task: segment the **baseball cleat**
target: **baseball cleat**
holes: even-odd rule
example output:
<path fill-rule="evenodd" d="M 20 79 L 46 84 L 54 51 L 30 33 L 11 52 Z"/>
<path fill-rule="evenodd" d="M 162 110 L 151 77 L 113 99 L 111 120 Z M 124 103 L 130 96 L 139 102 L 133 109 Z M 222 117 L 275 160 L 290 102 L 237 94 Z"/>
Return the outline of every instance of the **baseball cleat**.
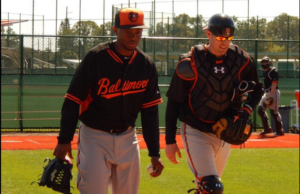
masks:
<path fill-rule="evenodd" d="M 285 135 L 284 132 L 280 132 L 282 133 L 276 133 L 273 135 L 278 136 L 284 136 Z"/>
<path fill-rule="evenodd" d="M 273 131 L 272 128 L 268 128 L 270 129 L 265 130 L 260 133 L 260 135 L 264 135 L 272 132 Z"/>

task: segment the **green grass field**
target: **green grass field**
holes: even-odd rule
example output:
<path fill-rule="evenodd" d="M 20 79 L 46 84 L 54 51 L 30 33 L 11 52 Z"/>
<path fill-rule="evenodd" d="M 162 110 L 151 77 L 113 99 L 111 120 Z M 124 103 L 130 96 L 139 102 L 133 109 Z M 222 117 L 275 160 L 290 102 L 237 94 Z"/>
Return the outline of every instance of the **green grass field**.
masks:
<path fill-rule="evenodd" d="M 299 194 L 299 148 L 290 148 L 288 149 L 282 148 L 270 149 L 232 149 L 231 154 L 224 173 L 222 177 L 222 181 L 225 189 L 224 193 L 229 194 L 280 194 L 284 193 L 293 194 Z M 1 194 L 52 194 L 56 192 L 46 187 L 39 187 L 36 183 L 31 186 L 31 182 L 37 179 L 39 174 L 41 174 L 46 163 L 42 163 L 46 157 L 52 157 L 52 150 L 32 150 L 28 151 L 14 150 L 16 151 L 1 150 Z M 185 151 L 181 149 L 182 157 L 179 164 L 175 165 L 168 161 L 162 149 L 162 158 L 165 168 L 162 175 L 157 178 L 153 178 L 148 175 L 146 171 L 146 166 L 151 162 L 147 154 L 147 150 L 141 149 L 141 167 L 142 171 L 141 178 L 140 190 L 139 194 L 180 194 L 187 193 L 188 189 L 194 188 L 194 184 L 192 183 L 193 177 L 188 167 L 186 159 Z M 76 188 L 76 182 L 77 168 L 73 167 L 73 173 L 74 177 L 71 184 L 76 189 L 71 193 L 80 194 Z M 76 155 L 75 149 L 72 155 Z"/>

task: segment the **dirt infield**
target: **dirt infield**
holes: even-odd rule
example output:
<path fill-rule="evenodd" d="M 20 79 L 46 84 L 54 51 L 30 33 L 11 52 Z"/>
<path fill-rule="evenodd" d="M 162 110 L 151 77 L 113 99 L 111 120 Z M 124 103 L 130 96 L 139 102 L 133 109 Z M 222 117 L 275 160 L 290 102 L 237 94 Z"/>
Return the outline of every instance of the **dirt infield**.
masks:
<path fill-rule="evenodd" d="M 15 134 L 8 133 L 6 134 L 1 134 L 1 150 L 12 150 L 16 149 L 21 150 L 49 149 L 54 149 L 57 141 L 57 133 L 37 134 L 29 133 L 23 134 L 19 134 L 21 133 Z M 232 146 L 232 148 L 299 148 L 299 134 L 287 134 L 284 136 L 275 137 L 274 135 L 267 135 L 263 137 L 259 136 L 256 132 L 250 138 L 244 145 L 240 146 Z M 145 143 L 142 135 L 138 133 L 138 138 L 139 144 L 142 149 L 147 148 Z M 160 143 L 161 149 L 165 149 L 165 136 L 163 133 L 160 137 Z M 75 134 L 72 144 L 72 149 L 77 149 L 77 134 Z M 183 143 L 179 134 L 176 137 L 179 147 L 183 149 Z"/>

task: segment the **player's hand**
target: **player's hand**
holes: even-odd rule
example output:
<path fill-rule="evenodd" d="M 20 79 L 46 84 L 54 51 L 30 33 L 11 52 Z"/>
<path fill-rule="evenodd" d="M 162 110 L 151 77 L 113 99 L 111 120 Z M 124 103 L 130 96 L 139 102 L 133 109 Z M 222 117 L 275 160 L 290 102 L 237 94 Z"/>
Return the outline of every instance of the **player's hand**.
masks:
<path fill-rule="evenodd" d="M 166 145 L 165 151 L 168 158 L 172 163 L 177 164 L 180 162 L 176 159 L 176 155 L 174 154 L 178 153 L 177 154 L 180 159 L 181 157 L 182 159 L 180 150 L 179 148 L 177 144 L 178 143 L 173 143 L 175 144 L 170 144 Z"/>
<path fill-rule="evenodd" d="M 57 144 L 57 145 L 53 153 L 53 155 L 62 160 L 65 160 L 65 156 L 68 155 L 69 157 L 69 158 L 73 159 L 72 152 L 71 143 L 67 144 Z"/>
<path fill-rule="evenodd" d="M 151 163 L 153 166 L 153 168 L 154 172 L 149 175 L 153 177 L 158 177 L 162 172 L 164 168 L 164 166 L 160 158 L 158 157 L 151 157 Z"/>
<path fill-rule="evenodd" d="M 274 98 L 272 97 L 268 97 L 267 99 L 266 97 L 265 103 L 267 106 L 271 106 L 273 103 L 274 102 Z"/>

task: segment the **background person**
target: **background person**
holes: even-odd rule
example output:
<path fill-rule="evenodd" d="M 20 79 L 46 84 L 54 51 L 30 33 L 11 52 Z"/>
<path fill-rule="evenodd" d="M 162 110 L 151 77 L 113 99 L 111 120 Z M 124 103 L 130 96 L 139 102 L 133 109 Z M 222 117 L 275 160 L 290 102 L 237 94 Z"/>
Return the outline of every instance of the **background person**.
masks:
<path fill-rule="evenodd" d="M 155 172 L 150 175 L 155 178 L 160 175 L 164 167 L 160 158 L 158 114 L 158 104 L 162 102 L 158 85 L 158 77 L 154 61 L 137 47 L 141 39 L 143 28 L 147 28 L 144 24 L 144 16 L 142 11 L 132 8 L 126 8 L 120 10 L 116 15 L 113 30 L 118 40 L 102 43 L 91 49 L 83 59 L 74 76 L 68 89 L 62 109 L 61 128 L 58 138 L 58 142 L 53 154 L 59 158 L 64 159 L 67 153 L 72 159 L 71 145 L 78 119 L 81 121 L 79 129 L 77 163 L 78 169 L 77 186 L 81 194 L 107 194 L 108 186 L 111 194 L 138 194 L 140 174 L 140 160 L 139 147 L 135 127 L 135 122 L 140 111 L 141 115 L 143 134 Z"/>
<path fill-rule="evenodd" d="M 215 14 L 209 20 L 206 29 L 206 35 L 209 40 L 209 44 L 198 45 L 194 46 L 189 53 L 182 55 L 172 78 L 169 89 L 167 93 L 168 100 L 166 114 L 166 147 L 165 151 L 168 158 L 172 163 L 177 164 L 176 153 L 181 159 L 181 154 L 176 142 L 177 118 L 182 122 L 180 133 L 183 141 L 185 150 L 187 154 L 188 164 L 190 169 L 194 175 L 197 188 L 195 193 L 208 193 L 219 194 L 223 193 L 223 186 L 220 179 L 224 170 L 230 154 L 230 144 L 218 138 L 211 128 L 221 117 L 231 114 L 235 114 L 239 113 L 240 118 L 248 119 L 263 94 L 262 85 L 259 81 L 255 64 L 252 57 L 235 45 L 231 44 L 235 29 L 234 22 L 228 15 L 222 14 Z M 240 84 L 242 80 L 254 81 L 256 86 L 243 107 L 233 110 L 231 100 L 234 95 L 234 89 Z"/>
<path fill-rule="evenodd" d="M 261 62 L 261 66 L 263 69 L 263 77 L 265 94 L 263 96 L 260 102 L 260 104 L 258 108 L 258 113 L 261 118 L 262 123 L 263 127 L 263 131 L 259 135 L 264 135 L 270 133 L 274 130 L 270 127 L 269 123 L 268 116 L 266 113 L 266 109 L 268 108 L 270 109 L 270 113 L 273 118 L 275 123 L 276 131 L 275 136 L 283 136 L 284 134 L 283 125 L 281 116 L 279 112 L 280 95 L 280 91 L 278 88 L 279 75 L 275 68 L 276 67 L 271 67 L 272 63 L 270 58 L 266 56 L 262 58 Z"/>

